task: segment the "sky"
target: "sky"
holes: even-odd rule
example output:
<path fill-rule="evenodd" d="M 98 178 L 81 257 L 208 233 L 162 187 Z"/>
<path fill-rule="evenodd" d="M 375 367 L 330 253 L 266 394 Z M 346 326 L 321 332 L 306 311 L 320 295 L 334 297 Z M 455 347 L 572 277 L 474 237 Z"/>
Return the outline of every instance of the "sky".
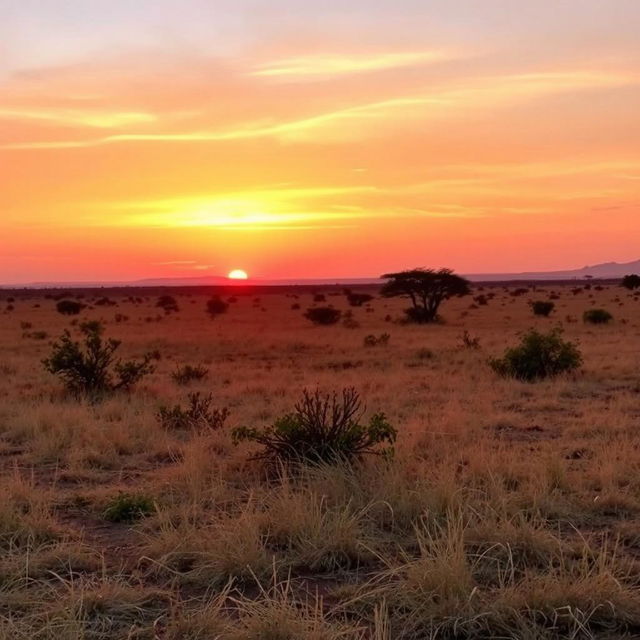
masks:
<path fill-rule="evenodd" d="M 562 269 L 609 261 L 640 259 L 640 2 L 634 0 L 325 0 L 315 3 L 299 0 L 0 0 L 0 283 L 101 280 L 219 275 L 240 267 L 256 278 L 367 277 L 402 268 L 447 266 L 464 273 Z"/>

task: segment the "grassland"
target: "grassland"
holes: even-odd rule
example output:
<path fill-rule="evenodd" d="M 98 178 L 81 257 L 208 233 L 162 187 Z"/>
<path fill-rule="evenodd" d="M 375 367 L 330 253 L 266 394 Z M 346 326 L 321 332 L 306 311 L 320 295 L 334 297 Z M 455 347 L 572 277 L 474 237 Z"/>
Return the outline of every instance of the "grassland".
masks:
<path fill-rule="evenodd" d="M 123 340 L 122 356 L 156 353 L 155 371 L 132 391 L 92 403 L 65 396 L 60 382 L 40 364 L 64 329 L 78 330 L 42 292 L 1 292 L 0 301 L 0 639 L 179 639 L 288 640 L 471 638 L 633 638 L 640 633 L 640 300 L 616 285 L 573 291 L 571 285 L 548 285 L 515 297 L 512 289 L 496 285 L 483 289 L 496 295 L 484 306 L 467 297 L 444 304 L 442 325 L 417 326 L 400 323 L 403 301 L 378 299 L 354 311 L 351 326 L 315 327 L 301 315 L 313 302 L 310 292 L 238 293 L 225 314 L 211 320 L 204 311 L 208 293 L 173 292 L 181 310 L 165 315 L 155 305 L 157 297 L 125 290 L 108 294 L 115 306 L 94 305 L 102 293 L 85 293 L 83 319 L 102 319 L 109 335 Z M 358 465 L 269 469 L 256 460 L 251 444 L 233 445 L 230 432 L 235 425 L 261 426 L 290 410 L 304 388 L 330 390 L 356 386 L 371 412 L 384 411 L 399 433 L 394 459 L 366 458 Z M 565 337 L 578 342 L 585 361 L 580 373 L 532 384 L 499 378 L 487 365 L 529 327 L 550 328 L 562 324 Z M 158 408 L 182 402 L 193 391 L 212 393 L 217 407 L 230 409 L 226 428 L 215 430 L 166 430 L 157 419 Z M 130 499 L 142 501 L 145 514 L 132 522 L 108 520 L 109 509 Z M 170 375 L 184 364 L 206 366 L 209 376 L 184 387 Z M 598 327 L 582 323 L 583 310 L 603 306 L 614 314 L 614 323 Z M 527 300 L 547 298 L 554 289 L 557 307 L 550 318 L 534 317 Z M 389 333 L 387 345 L 366 347 L 364 337 Z M 346 311 L 345 297 L 336 289 L 326 302 Z M 480 348 L 463 344 L 465 329 Z"/>

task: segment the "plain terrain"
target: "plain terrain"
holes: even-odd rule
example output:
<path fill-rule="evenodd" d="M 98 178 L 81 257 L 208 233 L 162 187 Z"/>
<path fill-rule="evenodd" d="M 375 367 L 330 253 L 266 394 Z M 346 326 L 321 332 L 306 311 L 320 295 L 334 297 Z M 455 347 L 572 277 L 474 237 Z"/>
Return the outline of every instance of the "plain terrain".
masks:
<path fill-rule="evenodd" d="M 513 296 L 515 285 L 476 287 L 473 295 L 495 293 L 485 306 L 468 297 L 449 301 L 442 308 L 443 323 L 424 327 L 400 323 L 405 302 L 377 298 L 362 308 L 350 308 L 340 288 L 323 289 L 328 304 L 353 313 L 353 323 L 317 328 L 301 315 L 314 304 L 312 292 L 293 289 L 268 293 L 239 289 L 225 314 L 210 320 L 204 309 L 211 292 L 164 291 L 176 297 L 180 311 L 166 315 L 156 307 L 157 292 L 109 291 L 113 306 L 94 305 L 104 292 L 82 292 L 87 307 L 76 320 L 102 319 L 108 336 L 121 339 L 123 357 L 155 352 L 155 372 L 129 392 L 95 404 L 65 396 L 60 380 L 45 371 L 41 362 L 66 327 L 79 337 L 73 318 L 57 314 L 52 293 L 0 291 L 0 639 L 108 639 L 117 638 L 290 640 L 468 638 L 631 638 L 640 635 L 640 299 L 618 286 L 544 285 Z M 383 410 L 399 433 L 393 460 L 371 456 L 356 465 L 293 470 L 264 468 L 251 444 L 233 445 L 230 432 L 234 426 L 262 426 L 291 410 L 303 389 L 339 390 L 356 386 L 371 413 Z M 575 375 L 532 384 L 498 378 L 487 363 L 532 327 L 547 330 L 559 325 L 584 353 L 584 367 Z M 230 409 L 225 429 L 167 431 L 156 418 L 160 407 L 183 403 L 194 392 L 212 393 L 216 407 Z M 104 511 L 123 495 L 143 497 L 154 507 L 133 523 L 108 521 Z M 207 378 L 181 387 L 170 375 L 185 363 L 208 368 Z M 610 310 L 615 322 L 605 326 L 584 325 L 581 313 L 594 306 Z M 554 292 L 558 298 L 551 318 L 534 317 L 527 301 L 547 298 Z M 364 346 L 365 335 L 390 334 L 387 346 Z M 480 348 L 463 343 L 464 331 Z"/>

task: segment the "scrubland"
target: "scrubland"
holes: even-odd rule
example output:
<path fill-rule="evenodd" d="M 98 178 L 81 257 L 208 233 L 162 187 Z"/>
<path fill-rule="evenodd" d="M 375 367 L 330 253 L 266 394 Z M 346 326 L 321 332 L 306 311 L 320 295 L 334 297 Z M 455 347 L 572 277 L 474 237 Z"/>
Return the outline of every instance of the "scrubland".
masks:
<path fill-rule="evenodd" d="M 123 290 L 108 295 L 115 305 L 94 305 L 101 292 L 85 292 L 80 316 L 57 314 L 54 300 L 40 292 L 0 292 L 0 639 L 170 639 L 293 640 L 471 638 L 631 638 L 640 635 L 640 298 L 615 285 L 582 289 L 556 283 L 512 296 L 515 287 L 487 286 L 473 295 L 495 293 L 485 306 L 468 297 L 451 300 L 442 306 L 443 323 L 422 326 L 400 323 L 404 302 L 378 298 L 351 309 L 338 287 L 325 291 L 326 303 L 353 314 L 352 321 L 325 327 L 312 325 L 302 314 L 314 304 L 312 292 L 237 292 L 225 312 L 211 319 L 205 311 L 209 294 L 172 291 L 180 310 L 166 314 L 156 306 L 157 295 Z M 394 457 L 366 456 L 356 463 L 294 467 L 263 464 L 251 443 L 232 443 L 233 427 L 266 425 L 291 410 L 303 389 L 337 390 L 355 386 L 371 413 L 382 411 L 398 431 Z M 116 393 L 96 403 L 65 395 L 60 381 L 41 365 L 65 327 L 78 337 L 74 320 L 103 320 L 106 334 L 122 340 L 123 357 L 155 353 L 155 371 L 128 393 Z M 583 353 L 581 371 L 531 384 L 499 377 L 487 364 L 530 327 L 546 330 L 559 325 Z M 186 402 L 189 392 L 212 393 L 215 406 L 230 412 L 222 429 L 169 429 L 157 419 L 160 408 Z M 207 375 L 185 385 L 171 375 L 184 364 L 208 369 Z M 548 298 L 553 290 L 556 308 L 549 317 L 535 317 L 527 301 Z M 607 309 L 615 318 L 607 325 L 584 324 L 583 311 L 596 307 Z M 389 340 L 366 347 L 365 336 L 386 334 Z"/>

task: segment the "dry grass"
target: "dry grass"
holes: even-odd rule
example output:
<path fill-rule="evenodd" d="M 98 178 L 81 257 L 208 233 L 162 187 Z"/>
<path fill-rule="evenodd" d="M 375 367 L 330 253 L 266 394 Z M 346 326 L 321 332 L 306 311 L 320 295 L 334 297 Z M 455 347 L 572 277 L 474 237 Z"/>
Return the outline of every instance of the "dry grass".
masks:
<path fill-rule="evenodd" d="M 378 299 L 353 311 L 354 324 L 315 328 L 301 313 L 313 303 L 310 292 L 239 294 L 225 315 L 210 320 L 204 308 L 210 293 L 174 292 L 181 311 L 159 318 L 155 296 L 131 301 L 131 290 L 108 294 L 118 305 L 84 310 L 82 319 L 103 319 L 109 335 L 123 340 L 123 358 L 157 350 L 156 371 L 132 392 L 92 404 L 65 397 L 58 382 L 39 364 L 71 320 L 55 312 L 55 301 L 35 292 L 1 293 L 0 297 L 15 296 L 14 310 L 0 312 L 0 639 L 189 639 L 420 640 L 426 638 L 632 638 L 640 634 L 640 300 L 612 285 L 573 294 L 569 286 L 553 285 L 517 298 L 498 285 L 488 305 L 470 309 L 471 298 L 450 301 L 443 309 L 446 324 L 416 327 L 384 319 L 401 317 L 401 302 Z M 371 412 L 382 410 L 400 431 L 393 460 L 369 458 L 354 466 L 325 466 L 299 470 L 262 468 L 249 444 L 234 447 L 229 431 L 236 426 L 261 426 L 290 410 L 303 388 L 338 389 L 356 386 Z M 497 378 L 487 364 L 529 328 L 550 328 L 559 324 L 582 349 L 585 367 L 577 375 L 531 384 Z M 165 430 L 156 417 L 159 408 L 185 402 L 187 392 L 212 393 L 217 407 L 231 410 L 227 425 L 219 430 Z M 152 500 L 154 511 L 134 523 L 107 522 L 103 511 L 122 491 Z M 181 388 L 170 375 L 185 364 L 207 367 L 208 377 Z M 616 320 L 608 326 L 591 326 L 574 320 L 594 306 L 611 310 Z M 553 289 L 560 295 L 551 318 L 534 317 L 527 300 L 542 299 Z M 388 333 L 391 340 L 381 348 L 366 348 L 364 336 Z M 345 296 L 328 293 L 327 303 L 347 311 Z M 480 348 L 462 341 L 465 330 Z"/>

